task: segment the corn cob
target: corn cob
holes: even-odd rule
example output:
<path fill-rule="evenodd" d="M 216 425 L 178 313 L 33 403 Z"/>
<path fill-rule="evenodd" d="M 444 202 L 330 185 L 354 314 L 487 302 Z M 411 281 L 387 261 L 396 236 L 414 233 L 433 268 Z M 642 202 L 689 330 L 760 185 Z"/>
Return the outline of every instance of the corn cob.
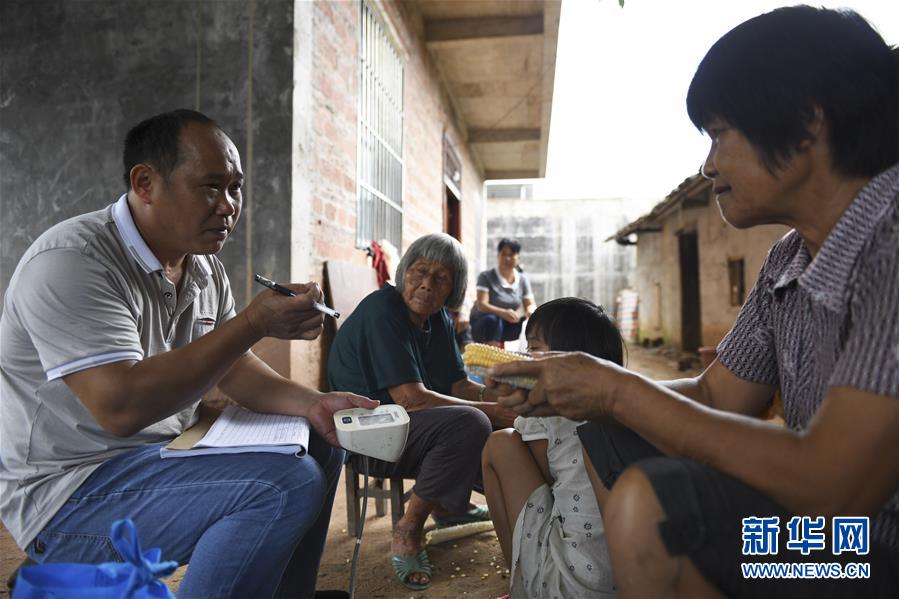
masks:
<path fill-rule="evenodd" d="M 528 355 L 507 351 L 490 345 L 475 343 L 467 344 L 463 356 L 466 372 L 470 375 L 486 378 L 488 369 L 496 364 L 532 359 Z M 536 383 L 536 379 L 530 377 L 511 376 L 507 377 L 490 377 L 499 382 L 526 389 L 531 389 Z"/>

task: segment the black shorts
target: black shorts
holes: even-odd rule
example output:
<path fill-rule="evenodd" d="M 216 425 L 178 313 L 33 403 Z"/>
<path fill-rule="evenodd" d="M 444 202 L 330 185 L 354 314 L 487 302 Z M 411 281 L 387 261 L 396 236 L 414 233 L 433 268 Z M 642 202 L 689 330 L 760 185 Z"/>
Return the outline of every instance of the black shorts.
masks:
<path fill-rule="evenodd" d="M 798 551 L 786 550 L 786 524 L 793 514 L 753 488 L 726 474 L 688 459 L 665 456 L 640 436 L 610 419 L 603 419 L 578 426 L 579 437 L 597 473 L 607 488 L 611 487 L 624 470 L 632 465 L 640 469 L 650 481 L 667 518 L 659 526 L 660 536 L 670 555 L 686 555 L 707 579 L 729 597 L 899 597 L 899 551 L 871 541 L 869 554 L 842 553 L 837 556 L 832 555 L 829 534 L 825 549 L 804 556 Z M 749 562 L 772 563 L 863 563 L 870 564 L 870 579 L 826 579 L 746 578 L 740 564 Z M 743 555 L 743 518 L 777 516 L 781 519 L 777 555 L 759 556 Z M 830 521 L 824 529 L 829 531 Z"/>

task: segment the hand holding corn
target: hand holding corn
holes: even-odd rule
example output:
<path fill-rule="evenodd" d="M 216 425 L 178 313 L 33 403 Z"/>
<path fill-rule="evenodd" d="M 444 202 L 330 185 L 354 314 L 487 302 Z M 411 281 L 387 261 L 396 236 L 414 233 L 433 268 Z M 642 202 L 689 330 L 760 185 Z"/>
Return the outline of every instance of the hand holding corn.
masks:
<path fill-rule="evenodd" d="M 490 345 L 475 343 L 467 344 L 462 357 L 467 374 L 484 378 L 488 378 L 488 369 L 493 365 L 517 361 L 532 361 L 531 357 L 526 355 L 508 351 Z M 537 382 L 536 378 L 518 376 L 496 377 L 489 377 L 498 382 L 525 389 L 532 389 Z"/>

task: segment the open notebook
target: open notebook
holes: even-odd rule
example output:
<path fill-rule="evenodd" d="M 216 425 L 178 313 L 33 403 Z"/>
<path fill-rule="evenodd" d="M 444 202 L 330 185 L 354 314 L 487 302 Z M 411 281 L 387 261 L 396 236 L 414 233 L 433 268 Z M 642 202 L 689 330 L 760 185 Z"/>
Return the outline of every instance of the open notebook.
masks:
<path fill-rule="evenodd" d="M 221 412 L 203 406 L 197 423 L 160 450 L 160 457 L 165 458 L 234 453 L 267 452 L 290 454 L 301 457 L 306 453 L 309 440 L 309 422 L 303 417 L 256 413 L 236 405 L 230 405 Z"/>

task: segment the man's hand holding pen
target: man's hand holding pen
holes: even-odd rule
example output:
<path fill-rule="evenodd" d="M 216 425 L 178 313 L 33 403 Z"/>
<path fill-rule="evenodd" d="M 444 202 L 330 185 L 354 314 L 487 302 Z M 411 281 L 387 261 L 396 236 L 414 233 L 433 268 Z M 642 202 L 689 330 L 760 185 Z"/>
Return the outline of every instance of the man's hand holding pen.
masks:
<path fill-rule="evenodd" d="M 314 282 L 309 283 L 278 286 L 294 295 L 288 295 L 282 290 L 265 290 L 258 294 L 244 312 L 250 324 L 259 335 L 284 339 L 298 339 L 311 340 L 317 338 L 323 330 L 324 314 L 316 308 L 315 304 L 322 302 L 323 294 L 318 284 Z"/>

